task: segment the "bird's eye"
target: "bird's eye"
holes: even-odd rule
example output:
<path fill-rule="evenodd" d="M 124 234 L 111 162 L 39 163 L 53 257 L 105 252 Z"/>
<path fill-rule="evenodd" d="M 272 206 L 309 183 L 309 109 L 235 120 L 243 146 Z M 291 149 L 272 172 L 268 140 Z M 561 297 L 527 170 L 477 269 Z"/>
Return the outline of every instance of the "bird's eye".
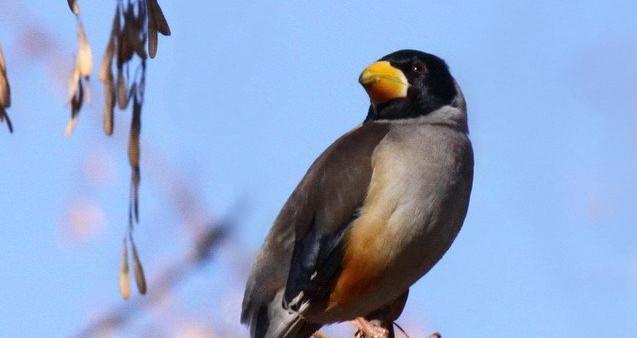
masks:
<path fill-rule="evenodd" d="M 426 67 L 423 63 L 419 62 L 412 64 L 412 71 L 416 73 L 423 73 L 426 71 Z"/>

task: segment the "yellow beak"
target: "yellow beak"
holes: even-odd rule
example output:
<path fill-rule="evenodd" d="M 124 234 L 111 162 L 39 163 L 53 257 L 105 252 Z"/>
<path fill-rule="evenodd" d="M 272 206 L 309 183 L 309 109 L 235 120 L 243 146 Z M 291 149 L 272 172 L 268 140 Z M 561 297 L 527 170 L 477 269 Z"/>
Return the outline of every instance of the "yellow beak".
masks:
<path fill-rule="evenodd" d="M 361 74 L 358 81 L 364 86 L 370 98 L 371 102 L 375 105 L 381 104 L 397 98 L 403 98 L 407 96 L 407 92 L 409 85 L 407 78 L 401 70 L 394 67 L 387 61 L 379 61 L 368 66 Z"/>

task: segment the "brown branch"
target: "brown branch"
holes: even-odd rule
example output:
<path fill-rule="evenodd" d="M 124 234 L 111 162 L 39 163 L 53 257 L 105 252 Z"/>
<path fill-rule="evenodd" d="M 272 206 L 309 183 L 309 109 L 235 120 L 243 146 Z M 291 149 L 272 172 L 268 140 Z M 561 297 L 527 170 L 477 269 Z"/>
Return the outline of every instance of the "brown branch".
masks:
<path fill-rule="evenodd" d="M 201 268 L 212 260 L 214 254 L 220 245 L 226 238 L 229 230 L 234 222 L 231 218 L 223 222 L 209 224 L 197 237 L 193 249 L 179 260 L 165 268 L 151 284 L 151 291 L 146 297 L 138 298 L 133 301 L 117 306 L 110 310 L 76 333 L 73 337 L 80 338 L 96 337 L 101 333 L 124 326 L 144 309 L 160 302 L 174 289 L 178 286 L 193 272 Z"/>

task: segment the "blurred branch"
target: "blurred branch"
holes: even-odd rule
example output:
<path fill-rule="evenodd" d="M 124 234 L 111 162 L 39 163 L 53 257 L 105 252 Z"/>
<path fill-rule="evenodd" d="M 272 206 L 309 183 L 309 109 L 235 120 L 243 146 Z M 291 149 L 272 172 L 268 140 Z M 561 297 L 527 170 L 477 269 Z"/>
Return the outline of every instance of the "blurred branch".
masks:
<path fill-rule="evenodd" d="M 68 55 L 67 46 L 59 40 L 57 32 L 44 24 L 40 18 L 32 13 L 23 2 L 15 1 L 6 1 L 0 0 L 0 20 L 3 24 L 3 29 L 14 30 L 11 35 L 13 39 L 17 56 L 14 56 L 13 69 L 30 68 L 32 62 L 40 63 L 46 67 L 56 94 L 67 98 L 68 82 L 68 72 L 72 67 Z M 9 50 L 7 57 L 11 58 Z"/>
<path fill-rule="evenodd" d="M 124 326 L 144 309 L 158 303 L 177 287 L 193 272 L 201 268 L 212 260 L 212 258 L 222 242 L 226 239 L 233 220 L 229 219 L 217 223 L 213 222 L 206 226 L 204 230 L 198 234 L 192 250 L 179 260 L 165 268 L 151 284 L 152 291 L 147 296 L 117 307 L 105 313 L 72 337 L 78 338 L 95 337 L 101 334 Z"/>

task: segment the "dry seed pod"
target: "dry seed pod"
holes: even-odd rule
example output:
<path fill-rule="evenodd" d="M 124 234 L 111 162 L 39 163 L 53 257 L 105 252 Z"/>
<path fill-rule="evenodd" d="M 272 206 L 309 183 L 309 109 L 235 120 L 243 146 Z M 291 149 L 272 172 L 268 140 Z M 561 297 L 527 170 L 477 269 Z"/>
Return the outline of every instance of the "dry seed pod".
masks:
<path fill-rule="evenodd" d="M 134 16 L 134 12 L 130 12 L 129 15 L 125 15 L 124 36 L 127 44 L 126 45 L 130 50 L 129 52 L 127 49 L 125 56 L 129 56 L 128 53 L 131 53 L 129 59 L 132 58 L 132 52 L 136 53 L 141 59 L 146 59 L 145 42 L 143 35 L 143 28 L 139 21 L 141 17 L 143 21 L 143 14 L 141 11 L 139 17 Z"/>
<path fill-rule="evenodd" d="M 130 272 L 128 260 L 128 256 L 127 243 L 125 238 L 123 243 L 119 274 L 119 287 L 120 293 L 123 299 L 128 299 L 130 296 L 131 285 L 130 280 Z"/>
<path fill-rule="evenodd" d="M 130 166 L 133 168 L 139 167 L 140 155 L 140 146 L 141 120 L 141 105 L 139 102 L 135 93 L 136 85 L 133 85 L 131 92 L 133 97 L 133 114 L 131 124 L 129 143 L 128 153 Z"/>
<path fill-rule="evenodd" d="M 117 5 L 113 21 L 111 32 L 105 53 L 102 60 L 99 77 L 104 85 L 104 101 L 103 124 L 104 133 L 109 136 L 112 135 L 114 128 L 114 110 L 117 98 L 117 89 L 115 82 L 112 68 L 113 60 L 115 54 L 116 44 L 120 29 L 120 20 L 119 18 L 120 14 L 119 5 Z M 120 78 L 118 75 L 118 82 Z"/>
<path fill-rule="evenodd" d="M 114 110 L 116 98 L 115 92 L 116 92 L 112 71 L 107 74 L 105 81 L 104 82 L 104 103 L 103 122 L 103 126 L 105 134 L 110 136 L 113 132 L 114 128 Z"/>
<path fill-rule="evenodd" d="M 131 60 L 134 52 L 129 39 L 126 32 L 130 30 L 125 25 L 119 35 L 117 52 L 118 52 L 117 62 L 118 66 L 120 66 L 126 63 Z"/>
<path fill-rule="evenodd" d="M 111 36 L 105 53 L 103 57 L 99 76 L 104 85 L 104 102 L 103 125 L 104 131 L 106 135 L 112 135 L 114 127 L 114 110 L 116 98 L 116 90 L 112 68 L 112 60 L 114 55 L 115 41 L 114 37 Z"/>
<path fill-rule="evenodd" d="M 6 71 L 6 66 L 3 53 L 0 47 L 0 107 L 7 108 L 11 106 L 10 88 Z"/>
<path fill-rule="evenodd" d="M 6 67 L 3 54 L 0 47 L 0 123 L 6 120 L 8 129 L 12 134 L 13 130 L 13 126 L 9 117 L 5 109 L 11 105 L 10 88 L 6 71 Z"/>
<path fill-rule="evenodd" d="M 70 9 L 74 15 L 78 15 L 80 10 L 79 6 L 76 0 L 67 0 L 68 4 L 68 5 Z"/>
<path fill-rule="evenodd" d="M 86 37 L 83 26 L 78 19 L 78 38 L 79 48 L 77 57 L 76 62 L 76 66 L 78 69 L 81 76 L 88 78 L 92 71 L 92 55 L 91 51 L 90 46 Z"/>
<path fill-rule="evenodd" d="M 82 25 L 78 18 L 78 43 L 79 45 L 77 54 L 75 67 L 69 85 L 69 102 L 71 106 L 71 118 L 67 124 L 65 132 L 65 137 L 69 137 L 73 131 L 77 123 L 78 114 L 82 107 L 85 100 L 90 102 L 90 93 L 82 79 L 88 80 L 91 72 L 92 72 L 92 54 Z"/>
<path fill-rule="evenodd" d="M 115 42 L 113 38 L 110 38 L 104 56 L 103 56 L 100 68 L 99 79 L 104 82 L 107 78 L 110 72 L 112 77 L 112 64 L 114 53 L 115 46 Z"/>
<path fill-rule="evenodd" d="M 129 203 L 131 220 L 139 221 L 139 187 L 141 178 L 140 169 L 140 144 L 141 122 L 141 104 L 138 100 L 136 93 L 136 85 L 133 85 L 131 90 L 133 98 L 133 116 L 132 118 L 129 139 L 128 151 L 129 163 L 131 167 L 131 194 Z"/>
<path fill-rule="evenodd" d="M 161 8 L 156 0 L 148 0 L 147 5 L 148 3 L 148 14 L 150 18 L 151 16 L 156 30 L 160 33 L 165 36 L 171 36 L 171 31 Z"/>
<path fill-rule="evenodd" d="M 83 103 L 84 99 L 84 90 L 81 78 L 79 78 L 77 85 L 73 88 L 76 88 L 76 93 L 72 96 L 70 101 L 71 109 L 71 118 L 67 124 L 64 136 L 69 137 L 72 133 L 77 123 L 77 119 Z"/>
<path fill-rule="evenodd" d="M 71 78 L 69 81 L 68 99 L 69 103 L 71 102 L 76 95 L 79 89 L 80 83 L 80 76 L 79 72 L 77 68 L 75 68 L 72 73 Z"/>
<path fill-rule="evenodd" d="M 146 8 L 145 1 L 138 1 L 137 5 L 137 14 L 135 15 L 131 25 L 134 29 L 134 39 L 132 42 L 135 52 L 139 58 L 143 59 L 147 59 L 146 46 L 146 35 L 145 28 L 144 24 L 147 17 L 146 14 Z"/>
<path fill-rule="evenodd" d="M 148 33 L 148 48 L 150 57 L 153 58 L 156 56 L 158 47 L 158 32 L 163 35 L 168 36 L 171 34 L 170 29 L 157 0 L 147 0 L 146 5 L 147 3 L 148 27 L 147 25 Z"/>
<path fill-rule="evenodd" d="M 150 23 L 149 25 L 148 32 L 148 47 L 149 55 L 152 59 L 156 56 L 158 47 L 158 36 L 157 31 L 150 27 Z"/>
<path fill-rule="evenodd" d="M 134 39 L 135 40 L 131 41 L 131 46 L 133 46 L 135 52 L 138 56 L 138 57 L 142 59 L 146 59 L 147 58 L 147 54 L 145 48 L 145 41 L 138 35 L 133 35 Z"/>
<path fill-rule="evenodd" d="M 131 26 L 135 24 L 134 9 L 132 3 L 129 2 L 128 7 L 123 11 L 124 25 L 119 33 L 118 38 L 118 66 L 120 66 L 127 62 L 131 60 L 134 52 L 134 46 L 130 43 L 136 38 L 131 35 L 135 35 L 135 29 Z"/>
<path fill-rule="evenodd" d="M 122 67 L 118 67 L 117 78 L 117 93 L 118 107 L 122 110 L 126 108 L 128 104 L 129 99 L 126 82 L 124 76 Z"/>
<path fill-rule="evenodd" d="M 78 78 L 77 83 L 75 87 L 76 91 L 72 97 L 70 102 L 73 116 L 78 114 L 82 106 L 84 99 L 84 87 L 81 78 Z"/>
<path fill-rule="evenodd" d="M 131 130 L 129 138 L 128 152 L 129 162 L 131 167 L 134 168 L 139 167 L 140 154 L 139 133 Z"/>
<path fill-rule="evenodd" d="M 71 135 L 77 124 L 77 115 L 73 115 L 69 121 L 67 123 L 65 130 L 64 137 L 67 138 Z"/>
<path fill-rule="evenodd" d="M 130 241 L 132 249 L 132 256 L 133 264 L 135 275 L 135 279 L 138 291 L 141 295 L 146 294 L 147 290 L 147 285 L 143 267 L 140 259 L 138 253 L 136 246 L 133 240 L 131 234 Z"/>

